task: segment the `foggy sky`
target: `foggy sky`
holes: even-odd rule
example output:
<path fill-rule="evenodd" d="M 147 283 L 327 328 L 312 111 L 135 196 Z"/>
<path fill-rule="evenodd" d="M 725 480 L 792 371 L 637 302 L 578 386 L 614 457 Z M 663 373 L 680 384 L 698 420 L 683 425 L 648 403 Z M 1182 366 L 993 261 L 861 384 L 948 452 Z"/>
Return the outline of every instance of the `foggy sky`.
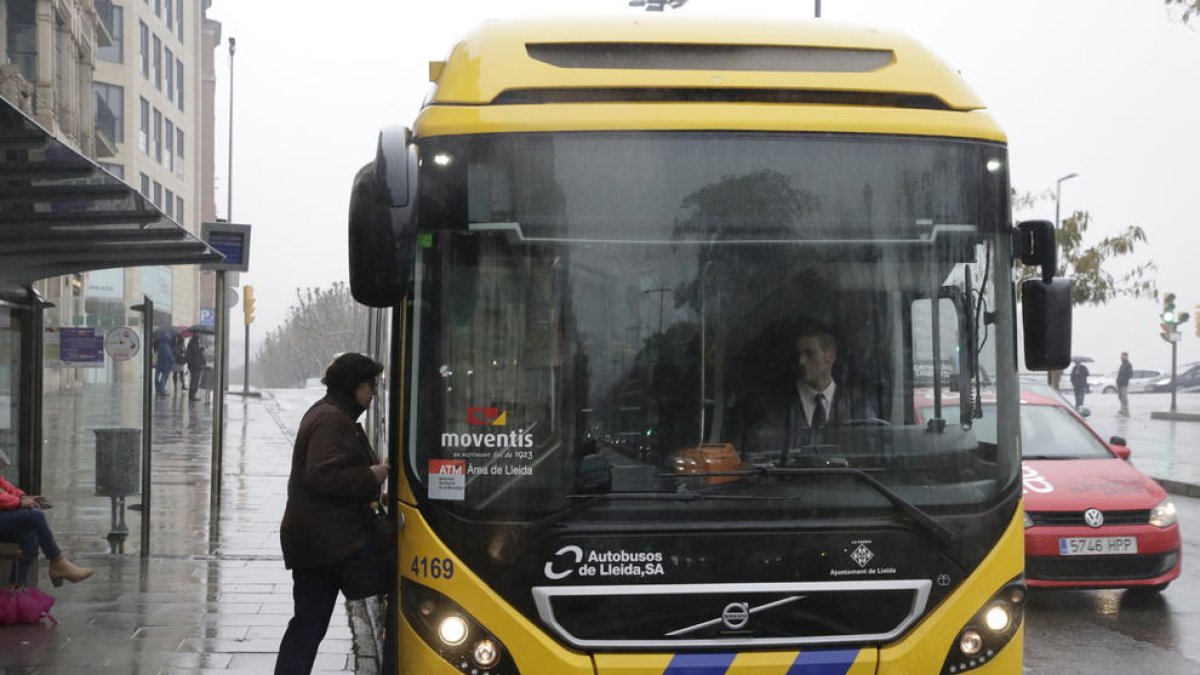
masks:
<path fill-rule="evenodd" d="M 1136 224 L 1146 228 L 1150 241 L 1135 252 L 1136 261 L 1156 261 L 1159 290 L 1176 292 L 1185 311 L 1200 301 L 1196 202 L 1200 137 L 1195 119 L 1200 102 L 1200 31 L 1175 22 L 1160 0 L 1133 0 L 1099 3 L 1086 0 L 823 0 L 823 21 L 862 23 L 901 30 L 924 43 L 966 78 L 1008 135 L 1013 186 L 1023 191 L 1052 191 L 1057 178 L 1076 171 L 1080 177 L 1062 183 L 1062 216 L 1087 208 L 1094 218 L 1089 242 Z M 252 268 L 241 280 L 255 286 L 257 309 L 251 345 L 282 321 L 298 287 L 323 286 L 346 278 L 346 218 L 351 178 L 371 156 L 380 126 L 411 124 L 428 89 L 427 61 L 444 59 L 456 40 L 486 19 L 524 16 L 645 13 L 621 0 L 464 0 L 440 2 L 353 0 L 341 3 L 298 3 L 279 0 L 215 0 L 208 16 L 223 23 L 223 38 L 235 36 L 233 220 L 254 225 Z M 1096 372 L 1114 369 L 1119 351 L 1128 350 L 1137 366 L 1169 366 L 1170 347 L 1158 338 L 1158 302 L 1116 301 L 1103 308 L 1076 308 L 1074 352 L 1097 357 Z M 664 14 L 812 18 L 813 3 L 800 0 L 690 0 L 687 6 Z M 227 45 L 217 51 L 217 214 L 225 217 L 229 70 Z M 1180 348 L 1180 363 L 1200 358 L 1200 341 L 1188 324 Z M 1016 218 L 1054 218 L 1054 203 L 1049 200 Z M 241 364 L 241 329 L 231 331 L 233 366 Z"/>

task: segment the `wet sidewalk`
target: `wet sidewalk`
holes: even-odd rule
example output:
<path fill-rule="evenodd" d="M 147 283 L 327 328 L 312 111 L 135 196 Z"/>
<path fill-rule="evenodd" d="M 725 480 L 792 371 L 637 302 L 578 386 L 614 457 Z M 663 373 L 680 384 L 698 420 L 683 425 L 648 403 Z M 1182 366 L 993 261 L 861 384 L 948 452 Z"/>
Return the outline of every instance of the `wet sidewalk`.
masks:
<path fill-rule="evenodd" d="M 262 398 L 227 397 L 221 508 L 215 515 L 209 507 L 212 407 L 179 394 L 155 399 L 150 556 L 139 557 L 140 513 L 127 511 L 128 538 L 122 554 L 111 553 L 107 535 L 112 528 L 110 498 L 95 495 L 95 428 L 141 427 L 141 392 L 136 386 L 90 385 L 83 388 L 44 396 L 45 453 L 43 490 L 56 506 L 47 514 L 61 546 L 74 561 L 97 569 L 94 577 L 80 584 L 51 589 L 42 560 L 38 584 L 58 600 L 53 612 L 61 625 L 0 626 L 0 674 L 167 673 L 269 673 L 291 610 L 291 573 L 284 569 L 278 542 L 278 527 L 284 506 L 293 432 L 306 407 L 322 393 L 309 390 L 266 392 Z M 374 672 L 374 660 L 355 656 L 351 614 L 340 602 L 317 661 L 318 673 Z M 133 495 L 126 503 L 137 504 L 141 498 Z"/>
<path fill-rule="evenodd" d="M 1170 493 L 1200 498 L 1200 422 L 1181 420 L 1153 419 L 1154 412 L 1170 411 L 1170 393 L 1137 393 L 1129 396 L 1130 417 L 1118 416 L 1119 402 L 1116 395 L 1092 394 L 1086 397 L 1085 404 L 1091 411 L 1088 421 L 1106 441 L 1113 435 L 1124 437 L 1132 451 L 1130 461 L 1138 468 L 1156 480 Z M 1177 412 L 1200 415 L 1200 392 L 1179 392 L 1176 398 Z"/>

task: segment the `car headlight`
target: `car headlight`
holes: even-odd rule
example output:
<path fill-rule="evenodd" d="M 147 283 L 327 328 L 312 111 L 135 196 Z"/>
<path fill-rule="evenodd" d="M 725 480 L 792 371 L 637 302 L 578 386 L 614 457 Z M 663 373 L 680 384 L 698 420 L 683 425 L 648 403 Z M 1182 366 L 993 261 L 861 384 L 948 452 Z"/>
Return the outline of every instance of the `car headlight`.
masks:
<path fill-rule="evenodd" d="M 1169 498 L 1165 498 L 1150 511 L 1149 523 L 1157 527 L 1163 528 L 1171 526 L 1177 522 L 1177 512 L 1175 507 Z"/>

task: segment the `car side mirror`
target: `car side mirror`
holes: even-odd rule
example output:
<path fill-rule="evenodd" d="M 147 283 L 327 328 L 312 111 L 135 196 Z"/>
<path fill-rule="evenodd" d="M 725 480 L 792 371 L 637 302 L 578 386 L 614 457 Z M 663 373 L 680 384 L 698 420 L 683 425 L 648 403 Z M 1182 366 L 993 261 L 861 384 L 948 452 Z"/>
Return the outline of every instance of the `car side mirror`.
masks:
<path fill-rule="evenodd" d="M 1112 436 L 1109 441 L 1109 444 L 1113 452 L 1121 459 L 1128 461 L 1131 454 L 1131 449 L 1126 444 L 1127 442 L 1125 438 L 1121 436 Z"/>
<path fill-rule="evenodd" d="M 1029 279 L 1021 283 L 1022 322 L 1024 335 L 1024 356 L 1027 369 L 1033 371 L 1062 370 L 1069 366 L 1071 355 L 1072 310 L 1071 281 L 1063 278 L 1056 278 L 1048 281 L 1041 279 Z"/>

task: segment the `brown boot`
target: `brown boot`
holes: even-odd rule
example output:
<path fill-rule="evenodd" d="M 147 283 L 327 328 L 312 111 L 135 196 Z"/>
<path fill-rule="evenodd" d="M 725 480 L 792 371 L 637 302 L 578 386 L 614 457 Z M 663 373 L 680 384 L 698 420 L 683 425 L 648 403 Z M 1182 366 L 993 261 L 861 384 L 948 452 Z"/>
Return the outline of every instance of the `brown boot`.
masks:
<path fill-rule="evenodd" d="M 61 587 L 64 580 L 76 583 L 86 579 L 94 574 L 94 569 L 78 566 L 67 560 L 64 556 L 60 556 L 50 561 L 48 575 L 54 587 Z"/>

